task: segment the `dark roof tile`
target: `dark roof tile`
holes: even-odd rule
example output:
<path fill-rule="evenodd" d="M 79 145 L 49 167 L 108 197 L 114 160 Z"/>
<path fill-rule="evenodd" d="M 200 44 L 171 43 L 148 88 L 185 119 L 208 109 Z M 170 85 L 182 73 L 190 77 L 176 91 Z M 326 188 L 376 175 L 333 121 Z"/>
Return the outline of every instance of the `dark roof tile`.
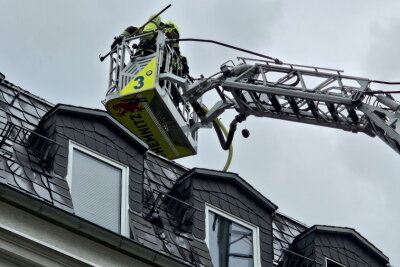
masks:
<path fill-rule="evenodd" d="M 22 175 L 23 171 L 22 166 L 14 161 L 10 160 L 7 160 L 6 162 L 9 169 L 12 173 L 18 175 Z"/>
<path fill-rule="evenodd" d="M 67 198 L 71 198 L 71 196 L 69 190 L 66 189 L 62 187 L 55 185 L 57 184 L 49 183 L 49 186 L 51 191 L 56 193 L 62 196 Z"/>
<path fill-rule="evenodd" d="M 11 92 L 4 92 L 3 92 L 3 97 L 7 104 L 11 104 L 12 100 L 13 102 L 14 96 L 10 95 Z M 0 88 L 4 91 L 4 88 L 4 87 L 2 88 Z"/>
<path fill-rule="evenodd" d="M 74 129 L 72 128 L 67 127 L 63 127 L 63 134 L 69 139 L 75 140 L 74 131 Z M 59 129 L 58 127 L 57 130 Z"/>
<path fill-rule="evenodd" d="M 107 148 L 105 144 L 106 143 L 101 142 L 97 139 L 96 138 L 96 143 L 97 151 L 102 154 L 107 155 Z M 86 134 L 86 131 L 85 132 Z"/>
<path fill-rule="evenodd" d="M 96 121 L 94 123 L 94 131 L 101 135 L 105 136 L 109 138 L 114 138 L 113 135 L 109 135 L 110 131 L 109 127 L 103 123 L 100 123 Z M 114 139 L 109 139 L 112 140 Z"/>
<path fill-rule="evenodd" d="M 13 116 L 10 116 L 10 119 L 13 124 L 18 126 L 22 126 L 22 124 L 21 120 Z"/>
<path fill-rule="evenodd" d="M 20 189 L 21 189 L 25 191 L 30 193 L 31 194 L 36 195 L 33 186 L 32 182 L 27 179 L 24 178 L 18 175 L 14 175 L 15 181 Z"/>
<path fill-rule="evenodd" d="M 129 156 L 128 158 L 129 164 L 130 166 L 139 170 L 142 170 L 143 168 L 143 166 L 141 162 L 137 158 Z"/>
<path fill-rule="evenodd" d="M 69 186 L 66 180 L 62 178 L 58 178 L 57 176 L 53 176 L 55 177 L 51 177 L 53 178 L 49 180 L 50 185 L 51 183 L 61 187 L 67 190 L 69 190 Z"/>
<path fill-rule="evenodd" d="M 42 101 L 38 101 L 37 99 L 33 98 L 31 98 L 31 101 L 33 105 L 37 110 L 37 113 L 38 111 L 40 117 L 43 117 L 46 112 L 52 107 Z"/>
<path fill-rule="evenodd" d="M 73 207 L 73 203 L 71 199 L 69 198 L 54 192 L 53 190 L 51 193 L 52 199 L 64 205 L 71 207 Z"/>
<path fill-rule="evenodd" d="M 169 169 L 168 169 L 164 167 L 162 167 L 162 170 L 167 179 L 171 182 L 171 183 L 176 181 L 178 177 L 177 176 L 174 172 Z"/>
<path fill-rule="evenodd" d="M 23 113 L 25 120 L 32 125 L 37 126 L 38 122 L 39 122 L 38 118 L 31 115 L 27 113 Z"/>
<path fill-rule="evenodd" d="M 170 242 L 169 242 L 165 240 L 164 242 L 164 246 L 168 252 L 172 255 L 176 257 L 181 258 L 182 256 L 179 251 L 177 247 L 174 243 Z"/>
<path fill-rule="evenodd" d="M 39 115 L 36 110 L 31 103 L 27 103 L 28 99 L 25 97 L 27 99 L 21 99 L 21 101 L 19 103 L 22 110 L 26 113 L 37 118 L 39 118 Z"/>
<path fill-rule="evenodd" d="M 129 165 L 129 162 L 127 154 L 122 151 L 118 150 L 117 151 L 118 158 L 120 162 L 126 165 Z"/>
<path fill-rule="evenodd" d="M 11 112 L 12 116 L 14 116 L 19 119 L 21 120 L 25 120 L 25 119 L 24 115 L 22 111 L 12 106 L 9 106 L 9 111 Z"/>
<path fill-rule="evenodd" d="M 79 129 L 81 131 L 87 132 L 83 130 L 85 129 L 84 127 L 84 123 L 87 123 L 85 122 L 87 121 L 83 122 L 83 120 L 79 118 L 74 118 L 72 121 L 73 124 L 75 129 Z"/>
<path fill-rule="evenodd" d="M 76 130 L 75 128 L 74 133 L 75 140 L 74 138 L 74 140 L 79 143 L 84 144 L 85 142 L 85 135 L 83 134 L 81 130 Z M 95 145 L 94 147 L 96 147 Z"/>
<path fill-rule="evenodd" d="M 7 171 L 4 171 L 3 174 L 7 182 L 7 184 L 12 186 L 16 188 L 19 188 L 18 184 L 16 183 L 15 178 L 13 174 Z"/>
<path fill-rule="evenodd" d="M 49 202 L 52 202 L 52 198 L 48 189 L 42 186 L 37 184 L 38 183 L 32 183 L 34 190 L 36 194 L 37 195 L 41 198 L 42 198 Z"/>

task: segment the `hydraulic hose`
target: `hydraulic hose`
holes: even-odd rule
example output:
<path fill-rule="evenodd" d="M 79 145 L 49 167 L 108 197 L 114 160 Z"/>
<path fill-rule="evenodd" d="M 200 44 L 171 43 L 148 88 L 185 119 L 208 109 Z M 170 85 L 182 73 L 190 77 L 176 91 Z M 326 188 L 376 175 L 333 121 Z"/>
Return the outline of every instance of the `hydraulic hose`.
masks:
<path fill-rule="evenodd" d="M 242 114 L 238 114 L 232 121 L 230 124 L 230 127 L 229 132 L 226 137 L 226 134 L 225 133 L 226 141 L 225 139 L 219 126 L 219 125 L 213 122 L 214 127 L 219 139 L 221 145 L 224 150 L 229 150 L 227 149 L 231 146 L 233 139 L 235 133 L 237 128 L 237 123 L 240 123 L 244 121 L 247 117 L 247 115 Z"/>
<path fill-rule="evenodd" d="M 222 171 L 227 171 L 231 163 L 233 155 L 233 146 L 234 145 L 230 144 L 229 149 L 228 157 L 224 167 L 223 167 Z M 222 122 L 221 122 L 218 118 L 213 121 L 213 125 L 215 123 L 222 131 L 224 133 L 225 137 L 228 136 L 228 132 L 226 128 Z M 214 126 L 215 128 L 215 125 Z"/>
<path fill-rule="evenodd" d="M 221 140 L 220 135 L 224 134 L 227 139 L 228 139 L 228 132 L 226 128 L 222 122 L 217 118 L 213 120 L 213 125 L 216 130 L 219 139 L 221 143 Z M 222 171 L 226 171 L 229 169 L 233 156 L 233 146 L 230 141 L 228 156 L 227 160 L 222 170 Z M 205 105 L 202 105 L 202 109 L 206 112 L 210 111 L 209 110 Z M 224 138 L 222 135 L 222 140 L 224 140 Z M 226 150 L 228 149 L 223 149 Z"/>

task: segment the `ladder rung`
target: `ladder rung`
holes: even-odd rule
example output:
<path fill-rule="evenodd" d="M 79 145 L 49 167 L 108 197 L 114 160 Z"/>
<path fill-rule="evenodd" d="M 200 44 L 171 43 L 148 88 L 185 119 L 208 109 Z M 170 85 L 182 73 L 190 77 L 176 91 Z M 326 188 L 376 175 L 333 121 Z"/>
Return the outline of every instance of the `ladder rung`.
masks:
<path fill-rule="evenodd" d="M 307 103 L 311 111 L 311 112 L 316 119 L 320 118 L 319 117 L 318 111 L 316 106 L 314 102 L 310 100 L 307 100 Z"/>
<path fill-rule="evenodd" d="M 295 100 L 293 100 L 295 99 L 291 97 L 287 97 L 287 100 L 293 111 L 296 115 L 299 115 L 300 111 L 298 110 L 300 110 Z"/>
<path fill-rule="evenodd" d="M 334 121 L 337 121 L 339 119 L 337 111 L 334 104 L 330 103 L 326 103 L 328 109 Z"/>
<path fill-rule="evenodd" d="M 354 124 L 357 124 L 359 120 L 359 119 L 355 110 L 351 108 L 352 109 L 348 109 L 348 113 L 350 117 Z"/>
<path fill-rule="evenodd" d="M 281 106 L 275 95 L 268 94 L 269 100 L 270 98 L 271 103 L 273 106 L 276 112 L 279 112 L 277 113 L 281 112 L 282 107 Z"/>

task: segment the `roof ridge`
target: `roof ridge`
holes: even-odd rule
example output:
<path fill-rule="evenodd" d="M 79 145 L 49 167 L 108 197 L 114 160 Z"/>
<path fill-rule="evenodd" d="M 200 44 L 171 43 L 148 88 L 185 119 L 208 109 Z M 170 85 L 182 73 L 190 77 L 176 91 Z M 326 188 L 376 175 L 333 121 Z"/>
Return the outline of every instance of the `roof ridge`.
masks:
<path fill-rule="evenodd" d="M 288 219 L 294 222 L 299 224 L 304 227 L 308 228 L 311 227 L 306 224 L 298 220 L 293 218 L 294 217 L 289 216 L 282 212 L 278 210 L 275 213 Z"/>
<path fill-rule="evenodd" d="M 185 166 L 173 160 L 168 159 L 162 156 L 157 154 L 154 152 L 150 150 L 148 150 L 147 153 L 150 154 L 155 157 L 159 159 L 172 164 L 178 167 L 184 169 L 182 170 L 188 171 L 192 169 L 190 168 Z"/>
<path fill-rule="evenodd" d="M 12 89 L 16 90 L 21 93 L 23 93 L 28 96 L 43 103 L 52 107 L 56 105 L 52 103 L 43 98 L 40 97 L 32 93 L 31 92 L 24 89 L 23 88 L 12 83 L 7 80 L 3 79 L 5 80 L 1 80 L 0 83 L 5 85 L 11 88 Z"/>

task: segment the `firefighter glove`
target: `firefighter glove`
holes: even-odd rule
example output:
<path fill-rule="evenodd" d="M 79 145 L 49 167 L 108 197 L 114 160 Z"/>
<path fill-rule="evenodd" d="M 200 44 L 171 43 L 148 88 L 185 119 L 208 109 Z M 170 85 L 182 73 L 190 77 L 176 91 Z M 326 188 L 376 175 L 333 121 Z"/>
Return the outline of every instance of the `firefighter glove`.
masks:
<path fill-rule="evenodd" d="M 111 46 L 111 50 L 112 49 L 117 45 L 120 45 L 122 42 L 123 36 L 119 36 L 115 38 Z"/>

